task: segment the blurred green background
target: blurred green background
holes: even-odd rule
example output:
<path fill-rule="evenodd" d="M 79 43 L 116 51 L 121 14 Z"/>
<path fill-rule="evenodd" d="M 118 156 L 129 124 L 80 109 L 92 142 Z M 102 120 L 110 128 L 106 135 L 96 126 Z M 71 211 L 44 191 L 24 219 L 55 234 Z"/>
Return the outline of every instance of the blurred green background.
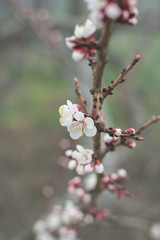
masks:
<path fill-rule="evenodd" d="M 78 76 L 87 101 L 90 101 L 89 89 L 91 80 L 91 74 L 86 61 L 82 63 L 74 63 L 71 58 L 71 53 L 65 46 L 64 37 L 72 35 L 75 24 L 84 22 L 88 15 L 84 2 L 80 0 L 25 0 L 20 2 L 12 0 L 0 0 L 0 190 L 0 240 L 34 239 L 31 233 L 32 224 L 47 212 L 54 202 L 63 202 L 67 185 L 67 181 L 73 174 L 60 167 L 57 163 L 57 159 L 64 154 L 59 145 L 62 138 L 69 138 L 65 128 L 60 127 L 59 122 L 58 108 L 69 99 L 74 102 L 78 102 L 74 93 L 73 77 Z M 116 87 L 113 97 L 108 98 L 105 108 L 108 119 L 108 126 L 114 125 L 126 129 L 130 127 L 139 127 L 153 115 L 160 115 L 159 103 L 160 99 L 160 81 L 159 77 L 160 69 L 160 18 L 159 14 L 160 4 L 159 0 L 140 0 L 139 5 L 139 24 L 134 27 L 117 25 L 111 41 L 109 52 L 109 62 L 105 73 L 104 86 L 117 77 L 120 72 L 133 58 L 137 54 L 142 54 L 142 61 L 128 74 L 126 83 Z M 159 147 L 160 123 L 156 123 L 142 134 L 145 138 L 144 142 L 138 144 L 137 148 L 131 151 L 121 148 L 106 159 L 107 163 L 111 157 L 113 162 L 111 168 L 107 165 L 109 174 L 113 168 L 126 167 L 131 178 L 127 186 L 128 190 L 135 193 L 136 198 L 118 201 L 115 196 L 110 196 L 111 201 L 101 204 L 106 207 L 110 207 L 114 213 L 135 216 L 139 215 L 148 218 L 152 221 L 160 221 L 160 192 L 159 188 L 160 172 L 160 152 Z M 124 229 L 112 227 L 105 229 L 99 226 L 96 237 L 91 229 L 79 233 L 85 240 L 90 233 L 93 240 L 98 237 L 102 240 L 107 238 L 114 239 L 120 237 L 124 239 L 149 239 L 149 234 L 131 229 Z M 42 189 L 47 185 L 53 187 L 55 194 L 50 198 L 46 198 L 42 193 Z M 79 142 L 85 142 L 88 146 L 84 136 Z M 78 143 L 70 142 L 72 148 Z"/>

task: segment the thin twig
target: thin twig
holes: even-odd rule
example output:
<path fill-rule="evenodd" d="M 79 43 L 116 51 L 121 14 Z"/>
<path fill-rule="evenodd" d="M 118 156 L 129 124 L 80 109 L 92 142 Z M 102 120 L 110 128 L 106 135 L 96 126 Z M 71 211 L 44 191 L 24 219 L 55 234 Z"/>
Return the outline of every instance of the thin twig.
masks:
<path fill-rule="evenodd" d="M 77 78 L 74 78 L 75 88 L 76 93 L 79 100 L 81 106 L 83 107 L 84 113 L 89 114 L 89 113 L 86 100 L 84 100 L 80 87 L 79 83 Z"/>
<path fill-rule="evenodd" d="M 159 116 L 155 117 L 157 116 L 152 116 L 143 126 L 137 129 L 135 133 L 138 134 L 140 134 L 142 130 L 146 129 L 148 127 L 154 123 L 156 123 L 159 119 L 160 121 L 160 114 Z"/>
<path fill-rule="evenodd" d="M 103 98 L 105 98 L 109 95 L 111 95 L 114 88 L 119 84 L 125 81 L 124 77 L 136 64 L 137 63 L 138 63 L 141 58 L 141 56 L 140 55 L 136 55 L 132 62 L 126 67 L 128 68 L 124 68 L 121 72 L 117 79 L 114 81 L 112 80 L 108 88 L 103 88 Z"/>

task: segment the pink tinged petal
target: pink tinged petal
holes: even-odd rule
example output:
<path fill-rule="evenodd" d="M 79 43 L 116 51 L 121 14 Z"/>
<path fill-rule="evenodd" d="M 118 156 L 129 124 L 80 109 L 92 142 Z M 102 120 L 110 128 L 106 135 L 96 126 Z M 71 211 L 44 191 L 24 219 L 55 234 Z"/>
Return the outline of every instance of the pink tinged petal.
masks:
<path fill-rule="evenodd" d="M 74 114 L 74 118 L 78 121 L 83 121 L 84 119 L 84 113 L 80 112 L 76 112 L 78 113 Z"/>
<path fill-rule="evenodd" d="M 92 118 L 88 117 L 87 116 L 84 120 L 85 124 L 86 122 L 86 126 L 88 129 L 92 129 L 94 125 L 94 122 Z"/>
<path fill-rule="evenodd" d="M 94 125 L 92 129 L 84 128 L 84 132 L 86 136 L 91 137 L 95 136 L 97 132 L 97 129 Z"/>
<path fill-rule="evenodd" d="M 85 152 L 84 151 L 84 148 L 80 145 L 76 145 L 77 150 L 81 153 Z"/>

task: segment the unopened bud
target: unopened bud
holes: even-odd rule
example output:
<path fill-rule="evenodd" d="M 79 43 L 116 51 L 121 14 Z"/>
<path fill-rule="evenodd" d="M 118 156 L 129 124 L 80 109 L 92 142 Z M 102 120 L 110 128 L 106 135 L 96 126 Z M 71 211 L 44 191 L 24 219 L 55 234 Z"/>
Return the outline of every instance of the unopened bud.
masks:
<path fill-rule="evenodd" d="M 112 133 L 117 137 L 118 137 L 122 134 L 122 130 L 118 127 L 116 127 L 116 128 L 112 130 Z"/>

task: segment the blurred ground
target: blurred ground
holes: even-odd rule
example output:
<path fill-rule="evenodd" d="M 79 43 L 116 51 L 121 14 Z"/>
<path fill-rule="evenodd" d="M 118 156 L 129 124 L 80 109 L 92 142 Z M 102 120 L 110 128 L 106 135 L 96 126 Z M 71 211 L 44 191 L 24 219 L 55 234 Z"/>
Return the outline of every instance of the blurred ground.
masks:
<path fill-rule="evenodd" d="M 71 61 L 69 57 L 63 60 L 58 57 L 53 48 L 53 56 L 51 48 L 47 48 L 31 27 L 25 22 L 21 18 L 12 6 L 6 0 L 0 0 L 0 110 L 0 227 L 0 240 L 6 240 L 33 239 L 28 234 L 34 221 L 45 214 L 55 202 L 63 202 L 66 190 L 67 181 L 72 174 L 58 166 L 57 160 L 63 153 L 59 146 L 60 139 L 68 137 L 66 129 L 59 127 L 58 109 L 68 98 L 76 102 L 76 97 L 72 90 L 73 86 L 72 80 L 73 70 L 78 74 L 78 70 L 72 66 L 72 74 L 65 64 Z M 124 128 L 133 126 L 139 127 L 153 115 L 158 115 L 160 111 L 159 102 L 160 90 L 159 71 L 159 62 L 160 50 L 159 41 L 160 37 L 159 30 L 159 2 L 155 1 L 140 1 L 140 24 L 135 28 L 118 26 L 110 46 L 110 60 L 106 71 L 105 82 L 114 79 L 125 65 L 138 53 L 142 55 L 142 60 L 132 73 L 128 74 L 126 84 L 119 86 L 116 90 L 113 98 L 108 98 L 107 111 L 114 121 L 115 125 Z M 118 154 L 119 165 L 127 169 L 131 178 L 127 186 L 130 191 L 135 193 L 136 198 L 118 201 L 114 195 L 109 197 L 112 201 L 101 202 L 104 207 L 110 207 L 113 213 L 134 216 L 141 216 L 156 221 L 160 221 L 160 193 L 158 183 L 160 179 L 159 145 L 160 125 L 157 123 L 142 134 L 145 138 L 144 142 L 138 144 L 137 148 L 131 151 L 120 148 Z M 85 19 L 87 15 L 80 0 L 76 0 L 76 8 L 72 0 L 64 1 L 37 1 L 23 1 L 31 4 L 34 9 L 45 8 L 49 9 L 51 15 L 57 22 L 55 29 L 60 29 L 65 36 L 72 35 L 74 23 L 79 23 L 79 19 Z M 96 235 L 91 228 L 84 229 L 80 233 L 84 240 L 91 236 L 93 240 L 98 238 L 102 240 L 107 238 L 112 239 L 120 238 L 141 240 L 150 238 L 142 232 L 116 227 L 116 232 L 114 227 L 96 226 Z M 53 197 L 45 198 L 42 193 L 44 185 L 51 185 L 56 193 Z"/>

